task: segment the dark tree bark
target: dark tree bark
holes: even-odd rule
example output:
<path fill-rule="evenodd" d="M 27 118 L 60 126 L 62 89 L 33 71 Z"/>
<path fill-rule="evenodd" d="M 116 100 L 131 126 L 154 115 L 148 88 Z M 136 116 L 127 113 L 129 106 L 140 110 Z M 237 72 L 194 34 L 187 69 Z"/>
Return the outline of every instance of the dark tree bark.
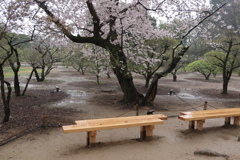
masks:
<path fill-rule="evenodd" d="M 41 67 L 33 67 L 33 71 L 34 71 L 37 82 L 43 82 L 45 80 L 44 67 L 43 66 Z M 36 70 L 39 69 L 40 71 L 40 77 L 38 71 Z"/>
<path fill-rule="evenodd" d="M 177 76 L 175 72 L 173 75 L 173 81 L 176 82 L 177 82 Z"/>
<path fill-rule="evenodd" d="M 17 49 L 15 49 L 13 45 L 9 43 L 9 44 L 11 47 L 11 52 L 13 52 L 16 58 L 16 66 L 15 63 L 10 59 L 9 58 L 9 63 L 11 67 L 14 74 L 14 91 L 16 96 L 20 96 L 21 95 L 21 91 L 20 86 L 19 77 L 18 73 L 21 66 L 20 60 L 19 59 L 19 55 Z"/>
<path fill-rule="evenodd" d="M 1 95 L 3 103 L 4 111 L 5 114 L 4 115 L 3 122 L 7 122 L 9 121 L 10 113 L 11 113 L 10 106 L 11 91 L 12 91 L 10 83 L 4 80 L 3 64 L 5 64 L 3 63 L 1 64 L 0 65 L 0 73 L 1 89 Z M 7 89 L 8 91 L 6 96 L 5 87 L 5 83 L 7 85 Z"/>
<path fill-rule="evenodd" d="M 28 83 L 29 84 L 31 79 L 34 72 L 34 70 L 33 68 L 27 82 L 22 94 L 22 96 L 24 96 L 28 87 Z"/>

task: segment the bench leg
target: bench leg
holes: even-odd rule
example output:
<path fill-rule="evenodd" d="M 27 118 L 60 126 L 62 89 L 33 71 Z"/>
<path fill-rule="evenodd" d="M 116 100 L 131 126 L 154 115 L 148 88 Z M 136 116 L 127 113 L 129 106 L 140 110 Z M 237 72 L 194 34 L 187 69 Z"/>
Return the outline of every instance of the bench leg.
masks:
<path fill-rule="evenodd" d="M 143 140 L 151 140 L 153 135 L 153 129 L 156 127 L 154 125 L 151 125 L 147 126 L 141 126 L 140 131 L 140 139 Z"/>
<path fill-rule="evenodd" d="M 147 126 L 146 130 L 147 128 L 146 133 L 146 140 L 152 140 L 153 135 L 153 131 L 155 127 L 154 125 L 151 125 Z"/>
<path fill-rule="evenodd" d="M 234 126 L 239 126 L 240 124 L 240 117 L 234 117 Z"/>
<path fill-rule="evenodd" d="M 205 120 L 198 120 L 197 123 L 197 130 L 202 130 L 203 128 L 203 123 L 205 123 Z"/>
<path fill-rule="evenodd" d="M 231 119 L 231 117 L 226 117 L 225 120 L 225 125 L 230 125 Z"/>
<path fill-rule="evenodd" d="M 87 134 L 87 145 L 88 147 L 95 146 L 96 142 L 96 137 L 97 131 L 88 131 Z"/>
<path fill-rule="evenodd" d="M 195 129 L 195 121 L 189 121 L 189 129 L 191 130 Z"/>
<path fill-rule="evenodd" d="M 140 129 L 140 140 L 146 140 L 146 132 L 147 128 L 146 130 L 147 126 L 141 126 Z"/>

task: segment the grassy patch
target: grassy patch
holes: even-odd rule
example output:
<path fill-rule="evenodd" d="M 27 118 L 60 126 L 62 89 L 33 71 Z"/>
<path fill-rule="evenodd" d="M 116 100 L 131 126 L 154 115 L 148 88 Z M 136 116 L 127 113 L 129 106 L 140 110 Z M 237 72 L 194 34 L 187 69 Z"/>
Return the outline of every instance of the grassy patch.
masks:
<path fill-rule="evenodd" d="M 31 73 L 32 69 L 33 68 L 27 67 L 21 67 L 19 71 L 19 75 L 26 75 Z M 14 74 L 11 68 L 9 67 L 5 67 L 4 70 L 4 74 L 5 78 L 13 77 L 14 75 Z"/>

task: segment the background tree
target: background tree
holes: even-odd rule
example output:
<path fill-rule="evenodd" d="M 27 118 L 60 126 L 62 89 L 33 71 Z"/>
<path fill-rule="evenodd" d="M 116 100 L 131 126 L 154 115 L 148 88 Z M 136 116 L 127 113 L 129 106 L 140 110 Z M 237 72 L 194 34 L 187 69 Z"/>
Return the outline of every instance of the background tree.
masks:
<path fill-rule="evenodd" d="M 210 55 L 218 60 L 218 63 L 214 64 L 222 68 L 223 84 L 222 94 L 227 94 L 229 81 L 234 70 L 240 67 L 239 59 L 240 45 L 240 20 L 238 16 L 238 14 L 240 11 L 240 0 L 236 0 L 234 1 L 229 1 L 228 5 L 227 5 L 223 8 L 222 12 L 220 12 L 213 17 L 209 23 L 209 31 L 211 32 L 207 32 L 208 37 L 207 38 L 211 45 L 218 51 L 211 54 Z M 213 1 L 211 2 L 215 5 L 220 5 L 221 1 Z M 216 3 L 219 2 L 218 4 Z M 215 54 L 218 53 L 220 54 Z"/>
<path fill-rule="evenodd" d="M 90 66 L 90 63 L 91 65 L 89 58 L 90 60 L 89 56 L 87 56 L 85 55 L 83 50 L 84 50 L 83 44 L 82 46 L 77 45 L 79 46 L 74 48 L 70 51 L 71 53 L 67 56 L 66 61 L 66 63 L 71 66 L 76 70 L 83 75 L 84 75 L 86 71 Z"/>
<path fill-rule="evenodd" d="M 32 49 L 29 51 L 32 53 L 27 53 L 25 56 L 26 61 L 28 62 L 33 69 L 34 73 L 35 73 L 36 79 L 39 82 L 44 81 L 46 76 L 50 73 L 53 68 L 55 68 L 54 64 L 56 61 L 54 55 L 58 52 L 59 48 L 55 46 L 51 45 L 51 42 L 47 40 L 43 39 L 39 39 L 32 44 Z M 40 71 L 40 75 L 39 73 Z"/>
<path fill-rule="evenodd" d="M 109 59 L 108 59 L 106 51 L 104 49 L 94 45 L 88 45 L 89 52 L 92 52 L 91 56 L 89 58 L 91 63 L 90 68 L 91 68 L 90 72 L 94 73 L 96 75 L 97 83 L 98 84 L 100 84 L 100 77 L 104 75 L 109 75 L 108 68 L 110 64 Z"/>
<path fill-rule="evenodd" d="M 231 51 L 230 51 L 232 47 L 231 48 L 231 44 L 229 47 L 229 51 L 226 53 L 227 52 L 213 51 L 209 52 L 205 54 L 206 59 L 212 64 L 216 66 L 221 69 L 223 77 L 223 87 L 222 92 L 223 94 L 227 94 L 228 88 L 228 84 L 230 80 L 232 74 L 234 70 L 240 67 L 240 55 L 238 55 L 238 52 L 234 52 L 234 54 L 230 54 Z"/>
<path fill-rule="evenodd" d="M 5 36 L 10 33 L 22 32 L 23 34 L 23 28 L 25 33 L 28 33 L 28 31 L 32 31 L 32 26 L 26 23 L 25 23 L 26 18 L 29 18 L 30 13 L 31 14 L 35 14 L 30 11 L 29 13 L 29 7 L 25 4 L 29 3 L 30 2 L 25 2 L 19 3 L 18 1 L 12 0 L 1 0 L 0 3 L 0 16 L 1 14 L 0 23 L 0 41 L 2 41 Z M 10 103 L 11 91 L 11 87 L 9 82 L 5 81 L 4 77 L 3 68 L 6 63 L 7 60 L 12 56 L 14 52 L 9 52 L 2 48 L 1 57 L 0 70 L 1 88 L 1 92 L 3 104 L 4 111 L 5 115 L 3 119 L 3 123 L 9 121 L 10 113 Z M 5 83 L 7 86 L 7 92 L 5 92 Z M 20 7 L 23 5 L 25 8 Z M 6 45 L 2 45 L 0 46 L 5 46 L 6 48 Z"/>
<path fill-rule="evenodd" d="M 187 65 L 186 70 L 189 71 L 198 72 L 202 74 L 205 78 L 205 80 L 209 80 L 210 75 L 215 72 L 216 72 L 216 66 L 215 66 L 209 62 L 203 59 L 199 60 L 198 60 L 191 63 Z"/>
<path fill-rule="evenodd" d="M 11 113 L 10 106 L 10 102 L 11 94 L 12 90 L 11 85 L 8 81 L 5 80 L 4 75 L 4 70 L 3 72 L 4 65 L 8 59 L 12 56 L 13 53 L 10 53 L 6 55 L 7 54 L 2 54 L 3 52 L 0 48 L 0 54 L 1 58 L 0 56 L 1 61 L 0 66 L 0 74 L 1 90 L 1 97 L 3 102 L 4 114 L 3 122 L 7 122 L 9 121 L 10 113 Z M 7 93 L 5 90 L 5 83 L 7 87 Z"/>
<path fill-rule="evenodd" d="M 33 36 L 34 34 L 34 30 L 31 37 L 29 37 L 25 35 L 20 35 L 12 33 L 7 33 L 2 40 L 3 42 L 1 46 L 2 50 L 4 50 L 7 55 L 12 55 L 8 60 L 8 62 L 14 74 L 14 91 L 16 96 L 20 96 L 21 94 L 20 84 L 19 79 L 19 71 L 21 66 L 20 53 L 18 52 L 21 52 L 21 46 L 27 46 L 27 43 L 31 41 L 32 41 Z"/>

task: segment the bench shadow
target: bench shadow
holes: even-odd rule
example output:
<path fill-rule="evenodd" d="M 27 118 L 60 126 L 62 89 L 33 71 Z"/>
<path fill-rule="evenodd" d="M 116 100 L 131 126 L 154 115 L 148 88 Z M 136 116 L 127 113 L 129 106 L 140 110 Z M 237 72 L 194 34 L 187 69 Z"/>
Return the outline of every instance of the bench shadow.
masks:
<path fill-rule="evenodd" d="M 130 139 L 126 140 L 117 141 L 109 142 L 98 142 L 93 146 L 89 147 L 85 145 L 80 144 L 76 144 L 71 146 L 67 146 L 61 153 L 62 156 L 66 156 L 75 154 L 84 153 L 82 152 L 87 153 L 85 152 L 95 150 L 102 149 L 110 147 L 119 146 L 129 144 L 137 145 L 147 143 L 154 141 L 156 141 L 156 142 L 164 138 L 163 136 L 153 136 L 151 140 L 144 141 L 139 138 Z"/>
<path fill-rule="evenodd" d="M 203 130 L 199 131 L 200 130 L 193 130 L 189 129 L 191 130 L 188 129 L 184 130 L 180 130 L 180 135 L 183 136 L 189 137 L 189 135 L 193 136 L 197 136 L 209 133 L 216 133 L 216 131 L 228 131 L 230 132 L 235 131 L 237 132 L 240 127 L 239 126 L 229 125 L 222 125 L 224 126 L 216 127 L 204 127 Z"/>

